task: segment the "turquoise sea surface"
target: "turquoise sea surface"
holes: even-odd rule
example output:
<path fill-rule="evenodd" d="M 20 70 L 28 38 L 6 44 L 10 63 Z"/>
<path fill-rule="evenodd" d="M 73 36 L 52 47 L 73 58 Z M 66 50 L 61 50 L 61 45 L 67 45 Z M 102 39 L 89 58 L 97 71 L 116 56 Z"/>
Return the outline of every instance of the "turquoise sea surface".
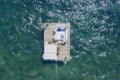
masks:
<path fill-rule="evenodd" d="M 0 0 L 0 80 L 120 80 L 120 0 Z M 71 25 L 71 55 L 72 59 L 66 64 L 61 63 L 57 62 L 43 62 L 42 58 L 43 50 L 43 30 L 44 26 L 42 24 L 46 22 L 63 23 L 69 22 Z"/>

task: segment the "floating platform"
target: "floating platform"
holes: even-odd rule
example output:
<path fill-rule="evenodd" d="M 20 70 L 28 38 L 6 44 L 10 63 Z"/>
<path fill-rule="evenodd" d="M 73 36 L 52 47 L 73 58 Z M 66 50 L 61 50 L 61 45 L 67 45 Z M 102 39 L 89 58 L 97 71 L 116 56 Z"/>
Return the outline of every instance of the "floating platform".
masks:
<path fill-rule="evenodd" d="M 44 33 L 44 53 L 42 57 L 43 57 L 43 60 L 52 61 L 69 61 L 71 59 L 70 54 L 70 23 L 45 23 L 44 26 L 45 26 Z"/>

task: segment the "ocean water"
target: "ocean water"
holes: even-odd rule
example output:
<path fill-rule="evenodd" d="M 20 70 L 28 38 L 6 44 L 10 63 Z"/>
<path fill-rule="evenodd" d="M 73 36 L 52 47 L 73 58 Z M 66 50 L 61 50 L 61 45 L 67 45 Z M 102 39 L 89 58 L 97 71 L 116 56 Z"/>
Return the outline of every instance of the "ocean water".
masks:
<path fill-rule="evenodd" d="M 0 0 L 0 80 L 120 80 L 120 0 Z M 43 23 L 48 22 L 62 23 L 69 22 L 71 25 L 71 55 L 72 59 L 66 64 L 61 63 L 57 62 L 48 62 L 46 63 L 42 61 L 43 47 L 43 27 L 44 29 Z"/>

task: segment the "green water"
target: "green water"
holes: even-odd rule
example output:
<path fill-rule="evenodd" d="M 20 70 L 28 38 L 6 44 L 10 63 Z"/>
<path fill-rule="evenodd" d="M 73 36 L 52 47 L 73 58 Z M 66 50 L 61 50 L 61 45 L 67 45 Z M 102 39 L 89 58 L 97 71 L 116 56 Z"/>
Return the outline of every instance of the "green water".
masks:
<path fill-rule="evenodd" d="M 120 80 L 120 0 L 0 0 L 0 80 Z M 61 63 L 51 62 L 44 63 L 42 60 L 43 48 L 43 38 L 42 34 L 43 28 L 43 22 L 67 22 L 71 23 L 71 54 L 72 60 L 65 65 Z"/>

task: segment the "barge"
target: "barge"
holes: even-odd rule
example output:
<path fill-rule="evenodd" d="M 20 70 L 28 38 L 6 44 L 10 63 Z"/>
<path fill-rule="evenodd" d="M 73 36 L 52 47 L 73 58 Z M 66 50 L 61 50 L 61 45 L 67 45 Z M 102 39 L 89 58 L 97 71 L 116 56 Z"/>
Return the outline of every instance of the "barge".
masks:
<path fill-rule="evenodd" d="M 70 61 L 71 57 L 70 56 L 70 23 L 44 23 L 45 28 L 44 29 L 44 52 L 42 56 L 43 60 L 48 61 L 64 61 L 62 62 L 66 61 Z"/>

